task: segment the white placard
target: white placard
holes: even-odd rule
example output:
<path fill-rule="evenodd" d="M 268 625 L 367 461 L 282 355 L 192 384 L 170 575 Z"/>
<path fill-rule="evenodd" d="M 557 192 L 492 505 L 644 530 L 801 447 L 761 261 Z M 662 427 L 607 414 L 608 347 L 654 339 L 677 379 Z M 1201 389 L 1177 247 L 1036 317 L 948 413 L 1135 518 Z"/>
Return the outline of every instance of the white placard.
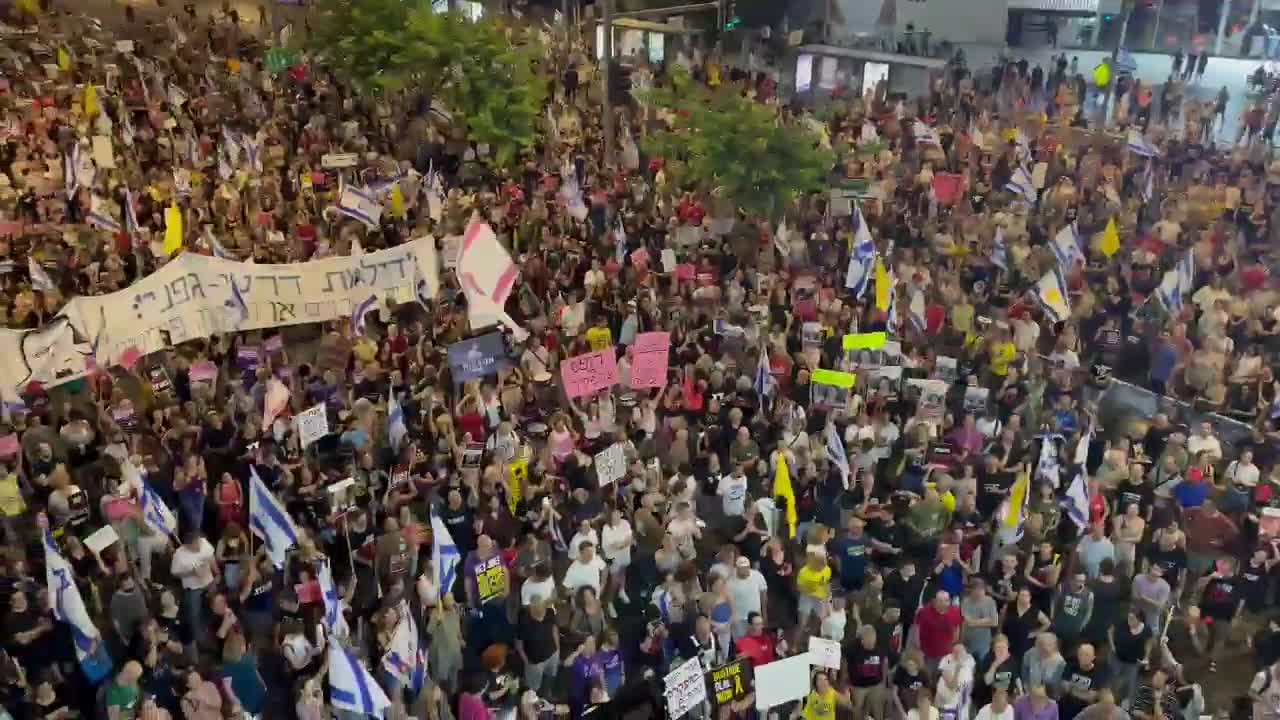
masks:
<path fill-rule="evenodd" d="M 92 155 L 94 163 L 101 169 L 114 169 L 116 166 L 114 155 L 114 150 L 111 138 L 105 135 L 95 135 L 92 139 Z"/>
<path fill-rule="evenodd" d="M 436 296 L 439 279 L 434 240 L 427 238 L 356 257 L 340 256 L 293 264 L 252 264 L 186 252 L 127 289 L 106 295 L 74 297 L 52 321 L 37 330 L 0 330 L 0 396 L 12 402 L 18 395 L 16 389 L 36 380 L 50 387 L 85 376 L 88 359 L 95 355 L 89 338 L 97 338 L 97 366 L 115 365 L 131 348 L 144 356 L 192 340 L 228 332 L 324 322 L 351 316 L 353 310 L 372 296 L 397 304 Z M 229 306 L 234 300 L 229 284 L 235 281 L 248 313 Z"/>
<path fill-rule="evenodd" d="M 811 685 L 811 665 L 808 653 L 801 654 L 756 667 L 755 678 L 756 708 L 761 712 L 775 706 L 802 699 L 808 695 Z"/>
<path fill-rule="evenodd" d="M 322 168 L 331 169 L 353 167 L 357 165 L 359 161 L 359 156 L 355 153 L 335 153 L 322 156 Z"/>
<path fill-rule="evenodd" d="M 325 403 L 320 403 L 302 412 L 295 416 L 295 422 L 301 443 L 303 448 L 324 437 L 330 433 Z"/>
<path fill-rule="evenodd" d="M 664 679 L 666 703 L 669 719 L 678 720 L 688 712 L 704 703 L 707 697 L 706 684 L 699 659 L 695 657 L 687 661 L 667 674 Z"/>
<path fill-rule="evenodd" d="M 839 670 L 841 666 L 841 648 L 838 642 L 817 636 L 810 636 L 808 651 L 810 665 Z"/>
<path fill-rule="evenodd" d="M 958 377 L 958 366 L 957 359 L 953 357 L 943 356 L 937 356 L 935 363 L 935 374 L 937 378 L 949 382 L 954 382 Z"/>
<path fill-rule="evenodd" d="M 625 455 L 621 444 L 615 443 L 594 456 L 594 462 L 600 485 L 604 486 L 624 477 L 626 469 Z"/>
<path fill-rule="evenodd" d="M 96 531 L 84 539 L 84 544 L 89 550 L 95 554 L 99 554 L 106 548 L 119 541 L 119 536 L 111 525 L 106 525 Z"/>
<path fill-rule="evenodd" d="M 134 53 L 134 42 L 131 40 L 121 40 L 115 42 L 115 48 L 118 52 L 125 53 Z"/>

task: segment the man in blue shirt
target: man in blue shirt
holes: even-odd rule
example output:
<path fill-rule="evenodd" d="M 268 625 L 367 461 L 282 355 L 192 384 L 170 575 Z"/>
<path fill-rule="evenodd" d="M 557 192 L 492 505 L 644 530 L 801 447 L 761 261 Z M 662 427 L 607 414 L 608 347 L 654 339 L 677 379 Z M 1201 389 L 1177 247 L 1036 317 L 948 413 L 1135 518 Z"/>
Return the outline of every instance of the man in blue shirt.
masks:
<path fill-rule="evenodd" d="M 1177 350 L 1171 341 L 1168 331 L 1162 331 L 1156 341 L 1152 345 L 1150 359 L 1149 387 L 1157 395 L 1165 395 L 1167 386 L 1175 371 L 1178 361 Z"/>
<path fill-rule="evenodd" d="M 830 554 L 838 560 L 838 571 L 841 588 L 847 593 L 856 592 L 862 588 L 867 565 L 868 541 L 864 534 L 865 522 L 857 516 L 848 519 L 846 534 L 830 541 Z"/>

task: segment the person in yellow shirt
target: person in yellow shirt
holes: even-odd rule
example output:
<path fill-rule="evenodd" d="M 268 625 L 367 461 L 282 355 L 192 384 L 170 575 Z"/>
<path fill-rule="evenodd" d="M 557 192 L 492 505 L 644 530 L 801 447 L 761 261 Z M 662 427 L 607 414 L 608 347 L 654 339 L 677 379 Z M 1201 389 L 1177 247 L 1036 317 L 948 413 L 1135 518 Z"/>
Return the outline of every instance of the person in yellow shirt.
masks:
<path fill-rule="evenodd" d="M 809 552 L 806 563 L 797 573 L 798 605 L 799 620 L 801 624 L 806 622 L 811 614 L 819 614 L 830 597 L 832 571 L 826 560 L 825 556 L 815 552 Z"/>
<path fill-rule="evenodd" d="M 599 352 L 604 350 L 613 346 L 613 342 L 611 330 L 605 322 L 604 318 L 598 318 L 595 325 L 586 331 L 586 339 L 593 352 Z"/>
<path fill-rule="evenodd" d="M 852 710 L 852 706 L 848 697 L 834 688 L 826 672 L 819 672 L 814 675 L 813 682 L 813 688 L 805 700 L 802 712 L 796 714 L 804 720 L 835 720 L 837 716 L 837 706 Z"/>
<path fill-rule="evenodd" d="M 998 335 L 989 348 L 991 372 L 1001 379 L 1008 375 L 1010 364 L 1016 359 L 1017 350 L 1007 331 L 997 330 Z"/>

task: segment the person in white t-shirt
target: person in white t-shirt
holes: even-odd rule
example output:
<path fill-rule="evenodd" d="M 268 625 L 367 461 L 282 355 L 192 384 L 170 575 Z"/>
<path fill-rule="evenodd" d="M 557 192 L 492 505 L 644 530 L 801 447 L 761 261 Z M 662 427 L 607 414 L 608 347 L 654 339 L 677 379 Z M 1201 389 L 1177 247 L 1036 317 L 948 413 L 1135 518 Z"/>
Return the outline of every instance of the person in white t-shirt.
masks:
<path fill-rule="evenodd" d="M 733 472 L 720 478 L 717 488 L 717 493 L 722 499 L 724 515 L 731 517 L 739 517 L 744 514 L 747 497 L 748 480 L 743 473 L 742 466 L 738 466 Z"/>
<path fill-rule="evenodd" d="M 595 554 L 595 545 L 590 542 L 583 542 L 579 547 L 579 556 L 569 565 L 561 584 L 572 593 L 576 593 L 581 587 L 592 587 L 598 596 L 604 585 L 606 565 L 602 559 Z"/>
<path fill-rule="evenodd" d="M 610 512 L 608 520 L 601 529 L 602 553 L 611 571 L 615 576 L 621 574 L 630 563 L 631 557 L 631 548 L 634 543 L 634 536 L 631 524 L 624 517 L 621 509 L 614 507 Z"/>
<path fill-rule="evenodd" d="M 570 540 L 567 546 L 571 553 L 576 553 L 583 543 L 590 543 L 597 547 L 601 547 L 599 534 L 592 525 L 590 521 L 585 519 L 581 521 L 578 529 Z"/>
<path fill-rule="evenodd" d="M 975 720 L 1013 720 L 1015 714 L 1012 706 L 1008 701 L 1008 691 L 1003 688 L 996 688 L 993 692 L 991 702 L 979 710 Z"/>
<path fill-rule="evenodd" d="M 182 603 L 184 617 L 187 621 L 194 637 L 202 637 L 204 629 L 204 596 L 207 589 L 214 583 L 217 565 L 215 559 L 215 550 L 199 531 L 189 531 L 184 538 L 184 543 L 175 550 L 172 557 L 170 571 L 173 576 L 179 578 L 183 586 Z"/>

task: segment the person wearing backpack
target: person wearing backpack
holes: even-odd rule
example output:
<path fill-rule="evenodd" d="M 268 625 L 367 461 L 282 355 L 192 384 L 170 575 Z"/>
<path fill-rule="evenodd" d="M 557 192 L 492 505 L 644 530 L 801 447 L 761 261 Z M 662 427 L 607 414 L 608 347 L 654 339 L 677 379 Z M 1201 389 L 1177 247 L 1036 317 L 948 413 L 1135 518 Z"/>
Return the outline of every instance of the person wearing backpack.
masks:
<path fill-rule="evenodd" d="M 1252 703 L 1253 720 L 1277 720 L 1280 716 L 1280 660 L 1260 670 L 1251 681 L 1248 695 Z"/>

